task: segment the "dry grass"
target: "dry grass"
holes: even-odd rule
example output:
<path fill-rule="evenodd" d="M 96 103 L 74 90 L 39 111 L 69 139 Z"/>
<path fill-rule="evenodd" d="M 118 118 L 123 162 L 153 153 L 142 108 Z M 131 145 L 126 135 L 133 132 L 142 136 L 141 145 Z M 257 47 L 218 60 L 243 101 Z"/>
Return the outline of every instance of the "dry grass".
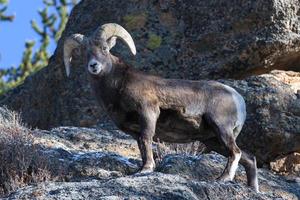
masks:
<path fill-rule="evenodd" d="M 24 126 L 21 122 L 18 114 L 7 109 L 8 108 L 0 107 L 0 197 L 6 195 L 20 187 L 22 187 L 30 183 L 45 181 L 49 179 L 51 173 L 47 170 L 48 166 L 47 159 L 40 152 L 38 146 L 33 143 L 32 131 Z"/>
<path fill-rule="evenodd" d="M 161 161 L 163 157 L 169 154 L 179 154 L 196 156 L 202 154 L 207 150 L 205 145 L 202 143 L 198 141 L 196 142 L 180 144 L 174 143 L 170 143 L 158 142 L 156 146 L 157 148 L 157 152 L 156 159 L 158 159 L 158 161 Z"/>

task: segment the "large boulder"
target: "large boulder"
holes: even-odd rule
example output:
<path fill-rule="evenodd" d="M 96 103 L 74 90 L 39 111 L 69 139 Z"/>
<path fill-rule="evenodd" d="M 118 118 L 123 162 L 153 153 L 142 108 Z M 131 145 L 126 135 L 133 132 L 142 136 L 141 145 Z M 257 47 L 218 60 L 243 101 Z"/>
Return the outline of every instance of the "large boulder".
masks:
<path fill-rule="evenodd" d="M 136 58 L 131 57 L 129 52 L 120 41 L 113 51 L 135 67 L 167 77 L 192 79 L 233 78 L 245 77 L 251 74 L 258 74 L 275 69 L 292 69 L 299 72 L 298 62 L 299 58 L 299 22 L 298 17 L 300 5 L 299 1 L 291 0 L 226 1 L 208 1 L 202 0 L 184 1 L 180 0 L 168 1 L 123 1 L 113 0 L 109 1 L 83 0 L 73 9 L 68 23 L 56 50 L 50 61 L 48 66 L 27 79 L 24 84 L 2 97 L 1 104 L 5 104 L 15 110 L 21 111 L 25 121 L 33 127 L 37 127 L 45 129 L 61 125 L 92 126 L 105 116 L 98 107 L 93 96 L 91 95 L 84 71 L 84 61 L 80 56 L 74 59 L 71 79 L 66 77 L 62 60 L 62 49 L 65 38 L 74 33 L 79 33 L 90 35 L 98 26 L 108 22 L 115 22 L 124 26 L 132 35 L 136 43 L 138 53 Z"/>

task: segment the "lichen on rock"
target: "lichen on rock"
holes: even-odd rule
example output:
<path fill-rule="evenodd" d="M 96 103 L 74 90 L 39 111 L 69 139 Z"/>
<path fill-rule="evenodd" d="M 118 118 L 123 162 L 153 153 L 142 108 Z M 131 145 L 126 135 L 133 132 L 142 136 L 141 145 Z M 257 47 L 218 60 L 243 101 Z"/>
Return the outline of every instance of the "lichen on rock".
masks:
<path fill-rule="evenodd" d="M 133 30 L 135 29 L 144 27 L 147 20 L 147 13 L 143 12 L 139 12 L 141 13 L 133 14 L 129 14 L 124 16 L 123 18 L 125 26 L 128 30 Z"/>
<path fill-rule="evenodd" d="M 159 36 L 153 33 L 150 33 L 148 37 L 147 48 L 151 49 L 152 50 L 156 49 L 160 47 L 162 42 L 162 38 Z"/>

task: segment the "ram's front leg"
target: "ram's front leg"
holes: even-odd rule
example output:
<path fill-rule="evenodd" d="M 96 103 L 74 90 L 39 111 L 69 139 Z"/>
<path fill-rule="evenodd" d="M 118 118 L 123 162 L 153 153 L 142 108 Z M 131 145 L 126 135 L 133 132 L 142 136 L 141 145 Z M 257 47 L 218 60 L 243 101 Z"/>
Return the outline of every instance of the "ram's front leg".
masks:
<path fill-rule="evenodd" d="M 155 164 L 153 156 L 152 146 L 153 138 L 155 134 L 156 122 L 159 115 L 159 109 L 149 108 L 145 109 L 144 109 L 140 117 L 140 124 L 141 126 L 140 135 L 138 139 L 138 144 L 142 159 L 143 163 L 143 166 L 140 172 L 141 173 L 146 173 L 153 172 L 154 168 L 155 168 Z"/>

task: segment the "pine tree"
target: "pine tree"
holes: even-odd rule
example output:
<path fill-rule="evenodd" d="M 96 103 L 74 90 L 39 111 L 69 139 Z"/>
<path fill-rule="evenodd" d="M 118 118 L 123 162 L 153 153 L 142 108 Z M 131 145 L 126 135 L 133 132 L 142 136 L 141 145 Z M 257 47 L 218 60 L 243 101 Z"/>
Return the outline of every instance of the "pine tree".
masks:
<path fill-rule="evenodd" d="M 8 2 L 9 4 L 8 0 L 0 0 L 0 22 L 2 22 L 6 21 L 11 22 L 13 21 L 15 16 L 13 15 L 8 15 L 6 14 L 7 8 Z M 6 83 L 3 79 L 2 77 L 4 77 L 7 72 L 5 72 L 1 70 L 0 71 L 0 78 L 1 76 L 0 83 L 0 93 L 5 90 L 6 91 L 9 86 Z M 1 58 L 1 53 L 0 55 L 0 60 Z"/>
<path fill-rule="evenodd" d="M 5 69 L 0 70 L 0 94 L 4 93 L 10 89 L 16 87 L 24 81 L 26 77 L 30 75 L 44 67 L 48 64 L 49 54 L 48 50 L 51 42 L 57 43 L 64 29 L 68 19 L 69 14 L 68 10 L 76 4 L 78 0 L 43 0 L 44 8 L 38 11 L 40 17 L 41 23 L 40 27 L 37 22 L 33 20 L 31 22 L 31 26 L 35 32 L 39 37 L 39 41 L 27 41 L 25 44 L 25 48 L 22 59 L 21 64 L 17 67 L 12 67 Z M 38 47 L 36 51 L 33 51 L 34 47 Z"/>
<path fill-rule="evenodd" d="M 7 9 L 8 0 L 0 0 L 0 21 L 13 21 L 15 17 L 14 15 L 9 15 L 5 14 L 5 13 Z"/>

